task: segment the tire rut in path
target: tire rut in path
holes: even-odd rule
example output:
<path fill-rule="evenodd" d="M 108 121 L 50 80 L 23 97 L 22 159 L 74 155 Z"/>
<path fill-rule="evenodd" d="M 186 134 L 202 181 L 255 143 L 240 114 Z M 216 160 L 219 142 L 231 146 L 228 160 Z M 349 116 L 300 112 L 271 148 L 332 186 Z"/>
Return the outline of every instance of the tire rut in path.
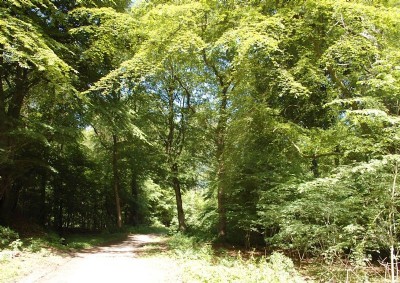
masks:
<path fill-rule="evenodd" d="M 117 281 L 122 282 L 181 282 L 179 274 L 179 269 L 176 262 L 165 257 L 140 257 L 140 253 L 148 249 L 149 246 L 159 244 L 163 240 L 156 235 L 130 235 L 127 239 L 122 242 L 110 245 L 95 248 L 74 254 L 71 258 L 68 258 L 65 263 L 50 270 L 45 269 L 41 272 L 35 272 L 29 276 L 18 282 L 21 283 L 46 283 L 53 282 L 57 283 L 102 282 L 113 283 Z M 152 253 L 158 252 L 162 253 L 162 250 L 152 250 Z"/>

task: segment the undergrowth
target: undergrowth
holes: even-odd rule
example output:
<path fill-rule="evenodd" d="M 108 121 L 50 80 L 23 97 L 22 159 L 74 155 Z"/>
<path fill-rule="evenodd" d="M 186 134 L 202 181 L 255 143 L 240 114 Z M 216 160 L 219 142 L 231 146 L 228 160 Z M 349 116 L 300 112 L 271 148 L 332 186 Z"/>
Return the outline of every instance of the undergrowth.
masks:
<path fill-rule="evenodd" d="M 168 254 L 177 260 L 182 269 L 183 282 L 305 282 L 296 270 L 291 259 L 280 253 L 276 252 L 268 257 L 257 257 L 251 254 L 249 257 L 245 257 L 239 252 L 234 255 L 220 252 L 216 255 L 212 246 L 208 243 L 200 241 L 194 237 L 190 237 L 180 234 L 176 234 L 169 239 L 167 243 L 169 249 Z"/>
<path fill-rule="evenodd" d="M 141 253 L 141 256 L 158 257 L 167 257 L 177 262 L 181 272 L 183 282 L 305 282 L 304 278 L 313 279 L 319 282 L 388 282 L 386 274 L 382 274 L 382 268 L 371 266 L 356 266 L 347 261 L 345 265 L 337 262 L 326 263 L 322 260 L 315 260 L 305 264 L 294 264 L 291 259 L 279 252 L 275 252 L 266 257 L 254 252 L 244 252 L 222 248 L 217 249 L 211 245 L 211 242 L 199 237 L 176 233 L 168 229 L 160 227 L 128 227 L 117 233 L 106 232 L 91 234 L 75 234 L 65 235 L 65 239 L 55 232 L 50 231 L 34 237 L 19 237 L 18 233 L 9 228 L 0 226 L 0 268 L 11 264 L 12 255 L 6 251 L 40 253 L 44 256 L 53 250 L 64 252 L 75 251 L 125 239 L 127 233 L 140 234 L 155 234 L 168 236 L 158 243 L 149 243 L 150 248 L 145 252 Z M 19 270 L 9 269 L 9 278 L 18 275 Z"/>
<path fill-rule="evenodd" d="M 167 234 L 171 233 L 170 229 L 167 228 L 163 226 L 144 226 L 138 225 L 140 226 L 128 226 L 124 228 L 124 231 L 127 232 L 134 234 Z"/>
<path fill-rule="evenodd" d="M 7 227 L 0 226 L 0 250 L 9 247 L 16 241 L 19 239 L 19 234 L 11 229 Z"/>
<path fill-rule="evenodd" d="M 177 260 L 182 270 L 183 282 L 306 282 L 390 282 L 388 278 L 388 274 L 382 274 L 382 267 L 371 265 L 365 266 L 355 265 L 350 262 L 345 263 L 340 261 L 328 264 L 322 260 L 315 259 L 303 264 L 298 263 L 294 264 L 290 258 L 279 252 L 274 252 L 268 256 L 262 256 L 255 251 L 242 252 L 224 248 L 216 249 L 208 242 L 203 239 L 178 233 L 169 237 L 166 243 L 168 248 L 167 253 L 169 257 Z"/>
<path fill-rule="evenodd" d="M 91 248 L 100 245 L 122 240 L 126 238 L 128 231 L 122 231 L 114 233 L 107 232 L 78 234 L 68 234 L 64 236 L 61 236 L 57 233 L 53 231 L 44 232 L 39 235 L 28 237 L 20 237 L 18 233 L 7 227 L 0 226 L 0 250 L 6 250 L 34 252 L 39 252 L 43 249 L 53 248 L 59 251 L 71 251 Z"/>

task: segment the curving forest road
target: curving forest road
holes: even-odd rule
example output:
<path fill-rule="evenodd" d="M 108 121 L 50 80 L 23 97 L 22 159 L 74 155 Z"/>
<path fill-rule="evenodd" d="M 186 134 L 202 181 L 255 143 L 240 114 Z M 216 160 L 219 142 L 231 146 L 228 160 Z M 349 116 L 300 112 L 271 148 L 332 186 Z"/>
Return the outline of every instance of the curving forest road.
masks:
<path fill-rule="evenodd" d="M 99 247 L 75 254 L 65 260 L 61 265 L 47 267 L 41 270 L 36 271 L 18 282 L 23 283 L 46 283 L 50 282 L 59 283 L 102 282 L 112 283 L 121 282 L 182 282 L 180 275 L 179 268 L 176 262 L 165 257 L 154 257 L 148 258 L 139 256 L 144 250 L 153 252 L 154 253 L 161 252 L 158 245 L 162 240 L 155 235 L 130 235 L 127 239 L 120 243 Z M 158 248 L 151 250 L 153 244 Z"/>

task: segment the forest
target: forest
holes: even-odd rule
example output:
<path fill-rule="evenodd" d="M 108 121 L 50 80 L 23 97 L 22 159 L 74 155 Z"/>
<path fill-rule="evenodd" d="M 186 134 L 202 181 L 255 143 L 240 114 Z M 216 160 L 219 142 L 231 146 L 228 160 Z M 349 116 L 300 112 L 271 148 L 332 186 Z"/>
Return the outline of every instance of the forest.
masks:
<path fill-rule="evenodd" d="M 400 194 L 398 180 L 400 160 L 400 1 L 395 0 L 122 0 L 5 0 L 0 2 L 0 225 L 12 227 L 24 220 L 61 232 L 69 229 L 95 231 L 121 229 L 125 226 L 154 225 L 169 227 L 174 230 L 248 248 L 267 247 L 268 251 L 279 250 L 297 259 L 318 258 L 329 260 L 346 257 L 360 263 L 371 261 L 381 255 L 396 261 L 400 243 Z"/>

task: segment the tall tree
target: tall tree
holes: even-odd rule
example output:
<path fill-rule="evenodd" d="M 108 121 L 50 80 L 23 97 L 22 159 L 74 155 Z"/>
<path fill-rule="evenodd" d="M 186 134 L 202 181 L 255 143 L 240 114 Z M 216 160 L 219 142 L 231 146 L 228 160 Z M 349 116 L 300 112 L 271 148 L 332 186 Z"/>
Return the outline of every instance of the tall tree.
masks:
<path fill-rule="evenodd" d="M 204 44 L 197 34 L 198 29 L 195 25 L 199 18 L 199 11 L 201 14 L 201 6 L 197 3 L 181 5 L 162 5 L 153 7 L 143 16 L 144 30 L 149 36 L 152 47 L 150 52 L 146 43 L 143 47 L 143 53 L 138 53 L 145 58 L 147 64 L 154 67 L 150 74 L 145 74 L 143 89 L 155 99 L 155 105 L 162 114 L 159 123 L 156 127 L 160 130 L 157 134 L 161 138 L 165 150 L 167 171 L 169 176 L 169 185 L 173 188 L 175 195 L 179 230 L 186 231 L 186 226 L 182 200 L 182 176 L 181 167 L 184 163 L 182 156 L 187 149 L 188 142 L 191 138 L 192 119 L 196 103 L 195 90 L 200 83 L 197 79 L 199 74 L 199 51 Z M 178 23 L 175 18 L 181 19 Z"/>
<path fill-rule="evenodd" d="M 29 139 L 29 102 L 41 96 L 43 90 L 58 96 L 60 100 L 67 99 L 75 92 L 71 84 L 72 68 L 57 54 L 68 53 L 64 45 L 54 39 L 51 34 L 53 22 L 45 20 L 50 18 L 50 14 L 54 15 L 57 11 L 57 7 L 50 1 L 44 1 L 40 3 L 28 1 L 21 3 L 17 1 L 3 1 L 0 6 L 2 17 L 0 24 L 1 35 L 0 41 L 0 149 L 2 157 L 0 163 L 0 221 L 5 222 L 9 221 L 10 214 L 16 203 L 18 189 L 14 187 L 15 178 L 22 173 L 21 161 L 16 157 L 16 153 L 20 150 Z"/>
<path fill-rule="evenodd" d="M 25 185 L 20 182 L 16 185 L 16 179 L 39 166 L 44 168 L 48 167 L 49 156 L 42 156 L 43 160 L 30 160 L 25 158 L 26 148 L 39 140 L 45 144 L 55 140 L 55 136 L 73 132 L 78 133 L 81 123 L 78 104 L 74 104 L 77 97 L 75 87 L 79 85 L 76 75 L 75 55 L 72 51 L 72 40 L 68 33 L 68 12 L 79 6 L 116 6 L 116 1 L 88 1 L 78 3 L 74 1 L 3 1 L 0 5 L 0 11 L 2 18 L 0 22 L 0 147 L 1 154 L 0 169 L 0 192 L 1 222 L 9 222 L 10 213 L 16 205 L 18 191 Z M 59 117 L 68 116 L 63 125 L 55 125 L 55 120 L 62 121 L 51 115 L 54 109 Z M 47 114 L 42 107 L 47 104 L 52 109 Z M 117 3 L 127 5 L 126 0 Z M 87 86 L 87 82 L 80 85 Z"/>
<path fill-rule="evenodd" d="M 270 53 L 277 52 L 277 36 L 273 33 L 279 26 L 279 19 L 270 20 L 262 15 L 255 9 L 229 2 L 209 1 L 209 7 L 202 20 L 202 30 L 201 35 L 206 44 L 202 52 L 202 56 L 205 67 L 205 76 L 211 86 L 210 91 L 211 96 L 215 103 L 214 139 L 215 147 L 216 174 L 218 209 L 219 218 L 218 231 L 219 237 L 223 239 L 227 233 L 226 198 L 227 194 L 226 157 L 226 141 L 227 133 L 231 119 L 231 112 L 236 111 L 232 107 L 232 102 L 243 84 L 243 87 L 247 82 L 243 80 L 252 65 L 246 63 L 246 56 L 252 56 L 248 53 L 261 48 L 270 57 Z"/>

